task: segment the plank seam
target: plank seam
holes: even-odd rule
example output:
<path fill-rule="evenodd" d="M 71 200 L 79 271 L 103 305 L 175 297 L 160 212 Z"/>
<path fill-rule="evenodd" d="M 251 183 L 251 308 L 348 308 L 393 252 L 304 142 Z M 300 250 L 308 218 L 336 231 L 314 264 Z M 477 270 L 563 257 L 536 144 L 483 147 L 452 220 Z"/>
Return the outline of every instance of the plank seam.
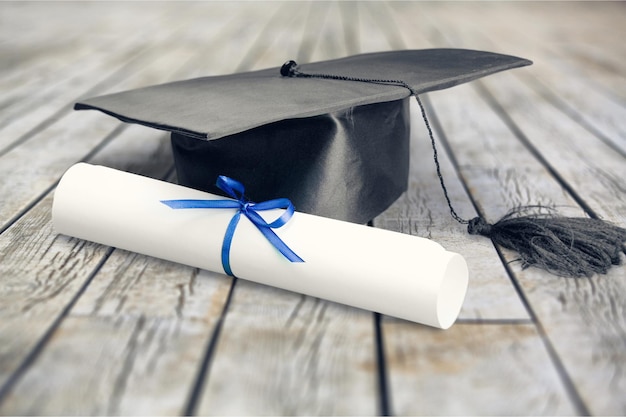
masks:
<path fill-rule="evenodd" d="M 567 393 L 574 406 L 578 411 L 580 415 L 589 416 L 591 413 L 582 398 L 559 356 L 542 324 L 531 305 L 525 294 L 523 289 L 515 277 L 515 274 L 510 267 L 510 263 L 505 263 L 505 268 L 515 288 L 527 309 L 530 316 L 538 332 L 546 350 Z M 499 254 L 502 257 L 500 249 L 496 248 Z"/>
<path fill-rule="evenodd" d="M 203 390 L 209 375 L 211 366 L 220 337 L 223 324 L 226 318 L 236 285 L 238 279 L 233 276 L 231 286 L 224 305 L 219 317 L 215 325 L 211 336 L 208 340 L 205 350 L 205 354 L 203 358 L 188 399 L 183 411 L 183 415 L 188 416 L 196 415 L 198 406 L 199 406 Z"/>
<path fill-rule="evenodd" d="M 375 340 L 376 346 L 376 355 L 378 372 L 379 398 L 378 397 L 379 415 L 385 416 L 389 416 L 393 415 L 391 408 L 390 395 L 386 363 L 386 358 L 384 346 L 384 340 L 381 322 L 381 313 L 374 313 Z"/>
<path fill-rule="evenodd" d="M 508 319 L 494 319 L 472 318 L 460 318 L 456 320 L 455 324 L 472 325 L 524 325 L 535 324 L 531 318 L 517 319 L 512 318 Z"/>
<path fill-rule="evenodd" d="M 393 415 L 391 408 L 390 395 L 386 362 L 386 356 L 384 346 L 384 340 L 380 313 L 374 312 L 373 316 L 374 322 L 375 353 L 377 364 L 377 377 L 379 392 L 378 401 L 379 415 L 385 416 L 389 416 Z M 370 227 L 375 227 L 372 219 L 366 224 Z"/>

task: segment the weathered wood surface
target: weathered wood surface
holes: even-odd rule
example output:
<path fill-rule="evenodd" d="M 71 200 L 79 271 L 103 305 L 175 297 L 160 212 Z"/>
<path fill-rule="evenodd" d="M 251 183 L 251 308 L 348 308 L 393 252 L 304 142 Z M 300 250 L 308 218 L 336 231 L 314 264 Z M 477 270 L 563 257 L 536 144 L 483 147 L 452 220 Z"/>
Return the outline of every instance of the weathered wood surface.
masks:
<path fill-rule="evenodd" d="M 470 288 L 458 324 L 443 331 L 62 236 L 51 230 L 50 209 L 55 185 L 65 169 L 80 160 L 170 180 L 175 176 L 166 134 L 123 124 L 97 113 L 71 111 L 72 103 L 79 98 L 183 78 L 278 66 L 288 58 L 303 62 L 373 51 L 410 48 L 461 47 L 507 53 L 532 59 L 535 65 L 429 95 L 424 99 L 439 141 L 441 166 L 454 205 L 463 217 L 473 217 L 478 211 L 492 221 L 517 204 L 554 204 L 566 213 L 594 215 L 626 225 L 626 96 L 623 3 L 376 2 L 38 3 L 0 3 L 0 251 L 0 414 L 221 414 L 253 415 L 414 414 L 626 414 L 626 267 L 616 268 L 605 276 L 567 280 L 532 269 L 522 270 L 512 254 L 495 247 L 487 240 L 470 236 L 450 217 L 436 176 L 425 128 L 413 107 L 410 189 L 373 225 L 431 238 L 466 257 L 471 271 Z"/>

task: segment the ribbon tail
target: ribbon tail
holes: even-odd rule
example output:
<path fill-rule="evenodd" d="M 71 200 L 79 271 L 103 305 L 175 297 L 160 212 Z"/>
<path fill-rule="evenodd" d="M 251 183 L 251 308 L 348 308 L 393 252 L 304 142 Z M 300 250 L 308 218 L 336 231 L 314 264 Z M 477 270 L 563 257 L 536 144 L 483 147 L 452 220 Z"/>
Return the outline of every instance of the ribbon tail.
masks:
<path fill-rule="evenodd" d="M 230 265 L 229 258 L 230 250 L 233 237 L 238 223 L 240 218 L 241 213 L 239 210 L 231 219 L 227 227 L 224 237 L 221 253 L 221 257 L 222 265 L 224 270 L 227 275 L 234 276 Z"/>
<path fill-rule="evenodd" d="M 181 199 L 179 200 L 160 200 L 160 202 L 164 204 L 173 209 L 197 209 L 220 208 L 237 208 L 240 206 L 238 202 L 234 200 L 208 200 L 186 199 Z"/>
<path fill-rule="evenodd" d="M 254 223 L 259 230 L 266 238 L 269 241 L 279 250 L 281 254 L 291 262 L 296 262 L 300 263 L 305 261 L 296 254 L 292 249 L 288 247 L 272 229 L 268 227 L 264 227 L 255 223 Z"/>

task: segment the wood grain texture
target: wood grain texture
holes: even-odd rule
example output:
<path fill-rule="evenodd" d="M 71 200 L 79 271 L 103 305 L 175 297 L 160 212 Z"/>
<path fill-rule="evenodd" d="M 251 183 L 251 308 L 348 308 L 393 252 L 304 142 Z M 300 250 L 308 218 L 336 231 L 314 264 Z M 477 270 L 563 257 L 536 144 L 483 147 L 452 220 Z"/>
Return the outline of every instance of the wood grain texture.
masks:
<path fill-rule="evenodd" d="M 3 342 L 0 351 L 0 381 L 3 385 L 26 359 L 27 355 L 34 349 L 39 341 L 84 284 L 90 274 L 106 254 L 106 248 L 80 241 L 59 239 L 52 231 L 49 219 L 51 197 L 41 204 L 2 235 L 2 260 L 0 264 L 2 280 L 1 334 Z M 32 238 L 19 240 L 12 238 L 16 233 L 23 237 L 27 230 Z"/>
<path fill-rule="evenodd" d="M 183 413 L 208 341 L 212 336 L 215 324 L 219 318 L 230 287 L 230 280 L 225 276 L 203 272 L 121 251 L 115 251 L 75 308 L 54 333 L 44 352 L 6 398 L 0 410 L 3 414 L 65 414 L 96 415 L 100 414 L 171 415 Z M 50 383 L 47 375 L 55 375 L 54 383 Z M 81 366 L 68 367 L 67 363 L 77 363 Z"/>
<path fill-rule="evenodd" d="M 486 84 L 488 91 L 501 105 L 512 122 L 519 126 L 524 126 L 524 135 L 532 146 L 539 152 L 559 179 L 564 182 L 575 198 L 597 215 L 626 227 L 626 200 L 622 197 L 626 196 L 626 157 L 606 144 L 575 121 L 565 115 L 551 104 L 544 101 L 534 91 L 526 89 L 523 84 L 506 74 Z"/>
<path fill-rule="evenodd" d="M 225 322 L 198 410 L 198 414 L 223 415 L 345 415 L 349 414 L 370 415 L 377 414 L 377 370 L 373 315 L 368 312 L 300 295 L 239 280 Z"/>
<path fill-rule="evenodd" d="M 540 336 L 532 324 L 492 324 L 488 325 L 458 324 L 446 332 L 391 320 L 385 324 L 388 364 L 394 412 L 400 415 L 568 415 L 577 412 L 571 405 L 567 393 L 544 348 Z"/>
<path fill-rule="evenodd" d="M 489 240 L 469 236 L 449 216 L 433 166 L 432 155 L 423 123 L 413 107 L 410 189 L 375 222 L 376 226 L 431 238 L 466 256 L 471 270 L 470 289 L 458 323 L 448 331 L 440 331 L 359 310 L 54 234 L 50 221 L 51 193 L 64 170 L 82 160 L 157 178 L 174 178 L 168 135 L 147 128 L 125 125 L 99 113 L 71 111 L 71 103 L 83 95 L 96 95 L 178 79 L 279 66 L 290 58 L 302 63 L 359 53 L 409 48 L 462 47 L 506 53 L 532 59 L 536 64 L 423 97 L 439 141 L 440 161 L 453 204 L 465 218 L 480 212 L 493 221 L 517 204 L 554 204 L 567 214 L 591 213 L 625 225 L 625 107 L 623 3 L 616 2 L 185 2 L 127 3 L 3 2 L 0 13 L 0 231 L 0 414 L 163 415 L 188 414 L 314 415 L 395 413 L 400 415 L 625 414 L 625 268 L 616 268 L 605 276 L 571 280 L 520 267 L 515 254 L 494 247 Z"/>
<path fill-rule="evenodd" d="M 49 194 L 0 235 L 0 275 L 3 281 L 0 287 L 2 328 L 0 335 L 8 342 L 2 344 L 0 363 L 0 379 L 2 383 L 26 361 L 29 355 L 58 318 L 62 318 L 66 309 L 98 270 L 101 264 L 109 255 L 109 248 L 55 234 L 51 223 L 50 214 L 53 195 Z M 166 160 L 166 166 L 172 165 L 169 148 L 162 148 L 163 138 L 152 136 L 143 138 L 143 149 L 153 162 L 161 161 L 156 165 L 144 164 L 134 170 L 141 174 L 158 176 Z M 104 162 L 107 151 L 105 147 L 99 157 L 91 162 Z M 121 141 L 138 138 L 134 134 L 126 137 L 122 134 Z M 124 168 L 123 158 L 118 158 L 118 168 Z M 123 149 L 128 153 L 133 146 Z M 129 168 L 134 166 L 127 158 Z M 125 134 L 133 134 L 131 128 Z"/>

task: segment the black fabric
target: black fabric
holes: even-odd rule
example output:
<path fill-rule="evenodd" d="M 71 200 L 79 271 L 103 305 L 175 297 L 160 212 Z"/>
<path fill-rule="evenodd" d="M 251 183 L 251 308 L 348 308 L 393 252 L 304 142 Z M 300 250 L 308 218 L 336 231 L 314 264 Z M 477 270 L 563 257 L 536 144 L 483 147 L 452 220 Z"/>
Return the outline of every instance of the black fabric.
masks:
<path fill-rule="evenodd" d="M 179 184 L 219 194 L 215 181 L 218 175 L 227 175 L 245 184 L 247 197 L 256 202 L 287 196 L 299 211 L 364 224 L 386 209 L 406 190 L 409 166 L 409 98 L 392 102 L 367 105 L 308 118 L 284 120 L 213 141 L 203 141 L 176 133 L 172 134 L 172 142 Z"/>
<path fill-rule="evenodd" d="M 280 62 L 275 68 L 229 75 L 199 78 L 154 86 L 83 100 L 75 105 L 76 109 L 96 109 L 123 120 L 202 139 L 217 139 L 281 120 L 315 116 L 368 104 L 398 100 L 409 96 L 409 91 L 402 87 L 377 84 L 314 79 L 299 79 L 280 76 Z M 410 85 L 417 94 L 446 88 L 504 70 L 531 64 L 529 60 L 494 53 L 459 49 L 428 49 L 384 52 L 358 55 L 340 59 L 300 65 L 301 71 L 309 73 L 325 73 L 364 78 L 400 79 Z"/>

